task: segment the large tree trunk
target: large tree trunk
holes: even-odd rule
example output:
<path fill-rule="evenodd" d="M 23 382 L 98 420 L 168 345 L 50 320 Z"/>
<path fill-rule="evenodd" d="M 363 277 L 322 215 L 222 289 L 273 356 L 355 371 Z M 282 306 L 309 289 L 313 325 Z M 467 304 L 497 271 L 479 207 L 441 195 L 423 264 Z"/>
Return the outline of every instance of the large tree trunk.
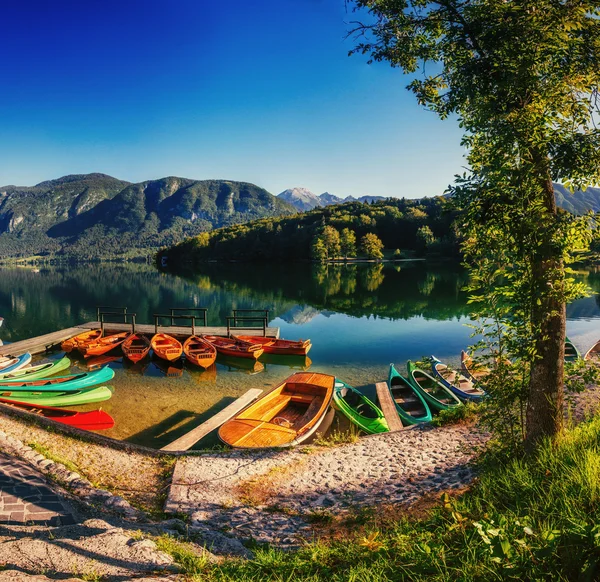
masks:
<path fill-rule="evenodd" d="M 555 295 L 561 295 L 564 266 L 561 260 L 554 256 L 550 239 L 536 255 L 532 267 L 535 285 L 541 294 L 539 306 L 535 301 L 532 310 L 532 319 L 534 326 L 538 331 L 536 346 L 537 358 L 532 362 L 526 422 L 526 435 L 525 446 L 528 451 L 532 451 L 543 437 L 554 437 L 562 431 L 563 423 L 564 361 L 566 326 L 566 304 Z M 556 206 L 552 181 L 549 177 L 544 181 L 544 196 L 546 211 L 556 216 Z M 561 288 L 557 294 L 547 292 L 557 287 Z"/>

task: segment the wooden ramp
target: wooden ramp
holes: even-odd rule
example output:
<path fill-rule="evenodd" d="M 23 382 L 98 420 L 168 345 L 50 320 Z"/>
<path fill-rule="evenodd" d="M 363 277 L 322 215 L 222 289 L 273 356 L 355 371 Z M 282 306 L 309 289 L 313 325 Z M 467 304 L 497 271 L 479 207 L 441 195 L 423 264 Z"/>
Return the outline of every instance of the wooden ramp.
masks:
<path fill-rule="evenodd" d="M 86 328 L 80 327 L 73 327 L 43 335 L 37 337 L 0 346 L 0 356 L 11 355 L 18 356 L 28 352 L 33 355 L 45 352 L 52 347 L 74 336 L 87 330 Z"/>
<path fill-rule="evenodd" d="M 397 411 L 395 403 L 386 383 L 384 382 L 376 383 L 376 389 L 379 405 L 385 417 L 390 431 L 402 430 L 403 426 Z"/>
<path fill-rule="evenodd" d="M 160 450 L 172 452 L 189 450 L 195 443 L 233 417 L 237 414 L 249 404 L 258 398 L 263 391 L 260 389 L 250 389 L 242 396 L 205 422 L 164 447 Z"/>

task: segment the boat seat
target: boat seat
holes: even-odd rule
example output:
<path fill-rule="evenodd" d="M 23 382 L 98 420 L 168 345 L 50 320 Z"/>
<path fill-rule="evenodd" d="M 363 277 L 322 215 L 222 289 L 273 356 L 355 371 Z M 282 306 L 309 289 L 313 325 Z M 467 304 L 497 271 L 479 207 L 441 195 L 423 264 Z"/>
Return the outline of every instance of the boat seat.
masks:
<path fill-rule="evenodd" d="M 292 402 L 297 403 L 305 403 L 310 405 L 310 404 L 313 400 L 315 396 L 313 394 L 299 393 L 291 393 L 290 396 Z"/>
<path fill-rule="evenodd" d="M 312 401 L 310 405 L 307 409 L 303 416 L 302 416 L 294 422 L 291 428 L 297 431 L 303 427 L 311 420 L 312 420 L 317 413 L 320 409 L 324 401 L 323 397 L 319 396 L 314 396 Z"/>
<path fill-rule="evenodd" d="M 241 419 L 251 419 L 259 421 L 268 422 L 273 418 L 279 415 L 279 414 L 289 403 L 292 398 L 288 395 L 280 395 L 272 399 L 267 400 L 260 407 L 253 407 L 248 411 L 251 416 L 247 417 L 242 413 L 236 418 Z"/>

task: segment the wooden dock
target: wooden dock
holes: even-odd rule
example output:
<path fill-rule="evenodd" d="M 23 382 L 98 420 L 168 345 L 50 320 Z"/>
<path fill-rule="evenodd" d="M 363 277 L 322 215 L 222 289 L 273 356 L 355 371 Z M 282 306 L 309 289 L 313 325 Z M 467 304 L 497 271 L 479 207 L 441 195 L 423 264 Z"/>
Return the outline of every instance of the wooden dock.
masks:
<path fill-rule="evenodd" d="M 397 411 L 395 403 L 386 383 L 384 382 L 378 382 L 376 385 L 376 389 L 379 405 L 384 415 L 390 431 L 395 431 L 403 429 L 403 426 Z"/>
<path fill-rule="evenodd" d="M 174 452 L 185 451 L 189 449 L 196 443 L 211 432 L 219 427 L 227 421 L 232 418 L 257 398 L 264 391 L 260 389 L 250 389 L 246 393 L 222 410 L 200 425 L 169 444 L 161 448 L 162 451 Z"/>
<path fill-rule="evenodd" d="M 64 341 L 82 332 L 100 328 L 100 322 L 88 322 L 80 325 L 5 345 L 0 345 L 0 356 L 12 355 L 18 356 L 28 352 L 33 355 L 43 353 L 58 345 Z M 196 326 L 195 331 L 197 335 L 203 334 L 227 336 L 227 326 Z M 181 326 L 160 326 L 159 331 L 165 333 L 176 336 L 189 336 L 193 333 L 191 327 Z M 131 324 L 121 323 L 104 323 L 105 333 L 131 331 Z M 155 326 L 148 324 L 137 324 L 135 328 L 136 332 L 151 336 L 155 334 Z M 279 327 L 266 327 L 266 336 L 279 338 L 280 331 Z M 245 328 L 238 333 L 246 335 L 262 335 L 262 328 L 256 330 Z"/>

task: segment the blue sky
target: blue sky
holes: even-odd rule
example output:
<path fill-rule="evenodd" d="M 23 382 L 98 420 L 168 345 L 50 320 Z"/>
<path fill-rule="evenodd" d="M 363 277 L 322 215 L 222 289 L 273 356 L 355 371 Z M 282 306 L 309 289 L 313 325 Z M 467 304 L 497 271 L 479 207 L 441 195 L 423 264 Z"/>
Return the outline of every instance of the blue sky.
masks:
<path fill-rule="evenodd" d="M 133 182 L 173 175 L 199 179 L 220 178 L 253 182 L 276 194 L 289 187 L 306 186 L 318 194 L 326 190 L 340 196 L 365 194 L 414 197 L 440 194 L 465 164 L 456 120 L 440 121 L 435 115 L 420 108 L 405 87 L 409 79 L 385 64 L 367 65 L 365 56 L 347 56 L 353 42 L 344 38 L 354 14 L 346 12 L 344 0 L 267 0 L 216 2 L 197 0 L 22 1 L 1 4 L 2 44 L 0 51 L 0 184 L 28 185 L 72 173 L 103 172 Z"/>

